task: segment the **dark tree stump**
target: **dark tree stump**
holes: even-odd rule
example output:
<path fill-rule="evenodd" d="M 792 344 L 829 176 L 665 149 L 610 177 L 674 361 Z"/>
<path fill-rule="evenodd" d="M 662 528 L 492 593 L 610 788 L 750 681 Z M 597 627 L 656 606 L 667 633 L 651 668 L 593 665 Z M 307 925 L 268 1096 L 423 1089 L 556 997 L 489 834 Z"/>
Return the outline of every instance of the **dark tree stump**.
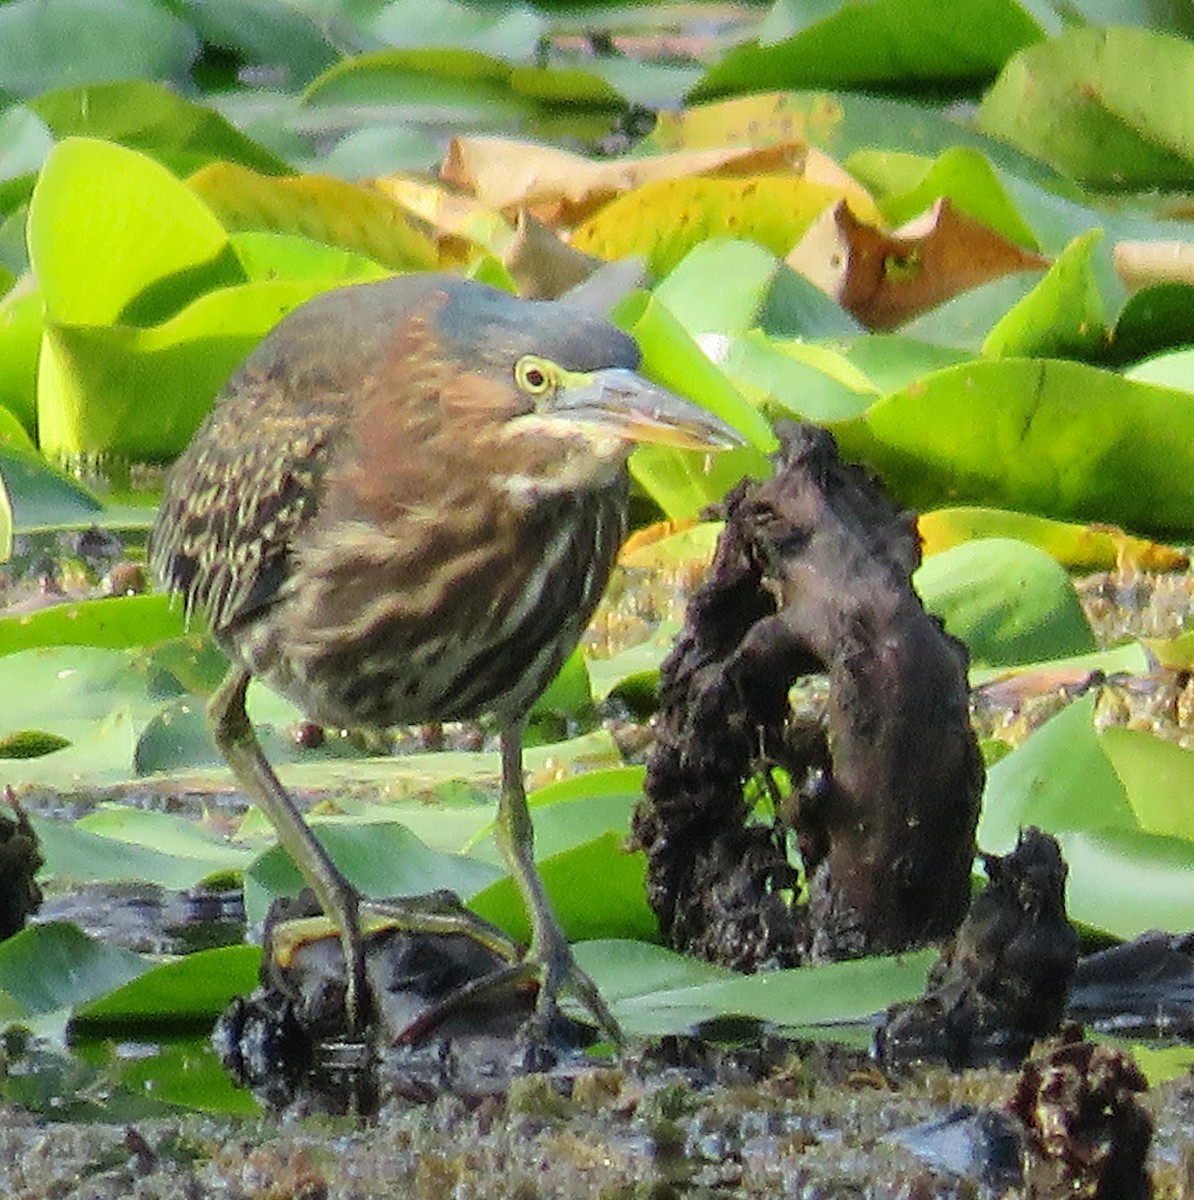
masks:
<path fill-rule="evenodd" d="M 709 577 L 689 604 L 684 631 L 662 669 L 657 740 L 633 834 L 649 856 L 648 896 L 671 946 L 743 970 L 901 950 L 950 937 L 966 912 L 984 770 L 969 721 L 966 649 L 925 612 L 909 581 L 921 557 L 914 516 L 895 509 L 865 470 L 840 462 L 832 435 L 815 425 L 784 427 L 773 479 L 742 484 L 724 501 L 726 524 Z M 776 806 L 784 817 L 769 828 L 749 824 L 743 784 L 777 766 L 785 769 L 795 789 Z M 792 682 L 816 672 L 828 675 L 829 703 L 820 721 L 796 720 L 789 707 Z M 796 876 L 786 852 L 789 831 L 795 832 L 808 885 L 807 908 L 791 901 Z"/>
<path fill-rule="evenodd" d="M 893 1006 L 876 1032 L 876 1049 L 885 1062 L 943 1059 L 956 1068 L 993 1063 L 1018 1066 L 1037 1040 L 1059 1032 L 1078 959 L 1079 937 L 1067 918 L 1065 904 L 1067 870 L 1055 838 L 1031 827 L 1022 831 L 1015 848 L 1005 856 L 982 855 L 988 881 L 930 973 L 925 993 L 916 1000 Z"/>
<path fill-rule="evenodd" d="M 8 787 L 4 795 L 13 815 L 0 813 L 0 941 L 12 936 L 24 929 L 29 918 L 39 910 L 43 899 L 42 891 L 36 880 L 36 874 L 44 864 L 39 841 L 26 813 L 20 804 L 13 789 Z"/>

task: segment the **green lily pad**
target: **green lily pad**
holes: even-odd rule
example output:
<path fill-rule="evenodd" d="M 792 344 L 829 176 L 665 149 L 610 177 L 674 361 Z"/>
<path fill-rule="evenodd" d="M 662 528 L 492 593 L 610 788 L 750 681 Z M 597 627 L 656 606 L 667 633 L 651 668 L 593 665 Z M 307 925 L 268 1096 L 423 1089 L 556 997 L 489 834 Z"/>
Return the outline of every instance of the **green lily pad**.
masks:
<path fill-rule="evenodd" d="M 966 643 L 974 666 L 1004 666 L 1073 656 L 1096 650 L 1096 641 L 1067 572 L 1046 552 L 1025 542 L 996 537 L 970 541 L 927 559 L 912 578 L 928 610 L 943 618 L 948 631 Z"/>
<path fill-rule="evenodd" d="M 247 136 L 208 105 L 185 99 L 167 86 L 143 79 L 117 83 L 67 87 L 41 92 L 27 104 L 59 140 L 73 136 L 106 139 L 145 153 L 182 176 L 212 161 L 236 162 L 259 171 L 286 173 L 291 169 L 286 161 Z M 247 12 L 251 6 L 232 0 L 234 6 Z"/>
<path fill-rule="evenodd" d="M 64 472 L 50 465 L 38 455 L 20 446 L 0 446 L 0 472 L 11 509 L 12 530 L 19 533 L 46 527 L 98 523 L 103 505 L 97 497 Z M 4 414 L 0 411 L 0 425 L 4 424 Z"/>
<path fill-rule="evenodd" d="M 693 96 L 700 99 L 727 92 L 762 91 L 770 88 L 827 86 L 863 90 L 910 79 L 955 83 L 989 78 L 1016 51 L 1041 39 L 1043 30 L 1036 20 L 1016 0 L 966 0 L 951 7 L 949 22 L 942 22 L 940 10 L 919 0 L 848 0 L 810 5 L 794 0 L 781 0 L 771 10 L 756 41 L 734 48 L 709 68 Z"/>
<path fill-rule="evenodd" d="M 115 452 L 136 461 L 165 461 L 178 454 L 191 438 L 218 391 L 239 364 L 281 317 L 328 285 L 312 278 L 286 281 L 251 283 L 207 292 L 165 323 L 145 329 L 122 325 L 50 325 L 43 341 L 39 391 L 39 431 L 43 451 L 69 456 Z"/>
<path fill-rule="evenodd" d="M 78 1033 L 95 1035 L 109 1030 L 127 1037 L 130 1030 L 161 1032 L 198 1024 L 208 1028 L 234 997 L 250 994 L 257 985 L 261 956 L 260 947 L 244 945 L 200 951 L 154 967 L 78 1008 L 72 1027 Z"/>
<path fill-rule="evenodd" d="M 352 184 L 326 175 L 272 176 L 232 163 L 214 163 L 195 173 L 188 181 L 189 188 L 206 202 L 227 229 L 235 231 L 255 230 L 296 235 L 353 252 L 393 270 L 423 270 L 437 268 L 439 260 L 434 242 L 403 208 L 373 188 Z"/>
<path fill-rule="evenodd" d="M 1054 834 L 1069 830 L 1137 829 L 1138 822 L 1118 775 L 1108 760 L 1093 724 L 1094 695 L 1075 701 L 1043 725 L 1027 741 L 989 770 L 977 835 L 980 848 L 989 853 L 1006 853 L 1015 845 L 1020 828 L 1034 825 Z"/>
<path fill-rule="evenodd" d="M 119 79 L 174 78 L 184 74 L 199 50 L 196 37 L 186 24 L 153 0 L 13 0 L 0 7 L 0 90 L 19 95 L 32 95 L 67 84 L 99 84 Z"/>
<path fill-rule="evenodd" d="M 510 127 L 535 112 L 533 102 L 516 94 L 511 87 L 512 67 L 488 55 L 465 49 L 441 48 L 373 51 L 339 62 L 312 81 L 303 96 L 303 105 L 314 113 L 328 115 L 341 112 L 350 119 L 365 108 L 374 116 L 386 107 L 405 120 L 434 118 L 440 124 L 447 122 L 477 128 Z"/>
<path fill-rule="evenodd" d="M 52 922 L 28 927 L 0 945 L 0 990 L 17 1002 L 27 1015 L 46 1014 L 75 1007 L 104 994 L 144 973 L 150 966 L 149 961 L 131 952 L 107 945 L 87 936 L 71 923 Z"/>
<path fill-rule="evenodd" d="M 631 458 L 631 474 L 670 518 L 696 517 L 706 505 L 716 502 L 746 472 L 764 477 L 771 471 L 764 455 L 776 446 L 775 438 L 764 418 L 734 387 L 727 377 L 708 359 L 672 314 L 649 294 L 639 292 L 618 306 L 613 319 L 635 337 L 643 352 L 643 368 L 649 376 L 709 409 L 747 437 L 751 444 L 744 449 L 712 454 L 648 445 L 639 447 Z"/>
<path fill-rule="evenodd" d="M 1021 510 L 1053 517 L 1110 521 L 1130 529 L 1180 537 L 1194 534 L 1194 403 L 1186 393 L 1135 382 L 1083 364 L 1051 360 L 1006 359 L 998 361 L 977 361 L 933 373 L 912 386 L 875 402 L 862 417 L 832 426 L 845 453 L 871 464 L 902 503 L 920 509 L 967 502 Z"/>
<path fill-rule="evenodd" d="M 1102 748 L 1123 785 L 1142 832 L 1185 839 L 1194 845 L 1194 753 L 1146 731 L 1111 726 L 1101 734 Z"/>
<path fill-rule="evenodd" d="M 1152 929 L 1187 930 L 1194 926 L 1194 842 L 1123 827 L 1107 829 L 1081 829 L 1057 834 L 1068 867 L 1067 908 L 1071 919 L 1125 941 Z"/>
<path fill-rule="evenodd" d="M 691 335 L 744 333 L 758 326 L 777 336 L 829 337 L 858 332 L 857 322 L 832 299 L 758 243 L 713 236 L 695 246 L 654 289 L 655 300 L 665 306 Z"/>
<path fill-rule="evenodd" d="M 1194 344 L 1194 286 L 1182 283 L 1163 283 L 1142 288 L 1129 297 L 1117 318 L 1110 350 L 1114 361 L 1128 364 L 1155 354 L 1161 362 L 1168 357 L 1163 351 Z M 1128 377 L 1193 391 L 1188 366 L 1170 376 L 1158 365 L 1155 371 L 1146 361 L 1126 372 Z"/>
<path fill-rule="evenodd" d="M 374 260 L 350 250 L 313 241 L 309 237 L 263 230 L 245 230 L 231 234 L 230 240 L 246 277 L 251 281 L 288 280 L 319 280 L 326 286 L 375 281 L 389 276 L 392 272 Z"/>
<path fill-rule="evenodd" d="M 948 197 L 956 209 L 1019 245 L 1035 250 L 1039 249 L 1034 232 L 1020 214 L 1004 188 L 998 173 L 984 154 L 970 146 L 957 146 L 944 151 L 935 159 L 894 151 L 869 149 L 856 151 L 845 162 L 844 167 L 873 192 L 877 191 L 880 211 L 891 226 L 899 226 L 930 209 L 939 198 Z"/>
<path fill-rule="evenodd" d="M 1092 255 L 1103 238 L 1103 230 L 1094 229 L 1076 239 L 1065 249 L 1031 291 L 996 323 L 984 342 L 983 353 L 993 357 L 1008 356 L 1070 357 L 1089 359 L 1099 356 L 1110 342 L 1105 307 L 1092 266 Z"/>
<path fill-rule="evenodd" d="M 305 11 L 301 8 L 266 0 L 180 0 L 179 7 L 205 42 L 237 54 L 248 62 L 285 64 L 288 85 L 301 87 L 338 60 L 341 52 L 335 43 L 327 24 L 332 19 L 330 11 L 325 22 L 315 10 Z"/>
<path fill-rule="evenodd" d="M 44 322 L 42 299 L 29 276 L 0 300 L 0 406 L 15 416 L 31 436 L 36 426 L 36 391 L 37 365 Z"/>
<path fill-rule="evenodd" d="M 230 844 L 225 836 L 205 829 L 186 817 L 107 802 L 74 822 L 74 829 L 135 847 L 140 847 L 196 863 L 206 877 L 230 871 L 238 871 L 249 865 L 255 855 L 249 850 Z"/>
<path fill-rule="evenodd" d="M 1194 349 L 1180 349 L 1147 359 L 1124 372 L 1125 377 L 1143 383 L 1148 383 L 1194 393 Z M 1183 299 L 1194 303 L 1194 288 L 1183 289 L 1191 294 Z"/>
<path fill-rule="evenodd" d="M 423 895 L 445 888 L 467 898 L 490 884 L 500 873 L 494 867 L 468 857 L 430 849 L 406 828 L 396 823 L 358 825 L 330 820 L 318 820 L 313 823 L 316 833 L 345 874 L 364 895 L 379 898 Z M 274 847 L 256 860 L 246 874 L 245 889 L 246 908 L 250 921 L 262 920 L 273 898 L 296 895 L 304 885 L 301 875 L 281 847 Z"/>
<path fill-rule="evenodd" d="M 923 991 L 926 973 L 938 954 L 927 950 L 894 958 L 876 958 L 743 976 L 684 958 L 660 947 L 622 941 L 593 941 L 576 947 L 578 961 L 593 977 L 626 1030 L 640 1036 L 660 1036 L 690 1032 L 703 1023 L 734 1015 L 791 1029 L 818 1027 L 823 1036 L 829 1027 L 850 1023 L 863 1024 L 895 1002 L 914 998 Z"/>
<path fill-rule="evenodd" d="M 644 767 L 628 766 L 585 772 L 536 789 L 527 797 L 535 828 L 536 857 L 547 858 L 581 845 L 607 832 L 615 832 L 625 837 L 629 831 L 631 814 L 642 795 Z M 495 864 L 505 864 L 493 835 L 493 825 L 491 821 L 464 847 L 470 854 Z"/>
<path fill-rule="evenodd" d="M 40 647 L 72 645 L 118 648 L 136 646 L 180 636 L 183 631 L 182 607 L 163 594 L 106 598 L 54 605 L 29 613 L 0 617 L 0 656 Z"/>
<path fill-rule="evenodd" d="M 93 832 L 64 821 L 30 815 L 30 819 L 38 835 L 46 865 L 45 870 L 49 877 L 71 883 L 141 881 L 176 890 L 196 887 L 209 878 L 244 866 L 246 852 L 239 847 L 211 845 L 199 856 L 193 843 L 186 846 L 188 853 L 180 853 Z M 111 823 L 100 822 L 101 828 L 113 829 Z"/>
<path fill-rule="evenodd" d="M 126 309 L 151 286 L 172 280 L 174 295 L 162 298 L 157 314 L 146 314 L 149 323 L 162 320 L 209 286 L 237 282 L 235 260 L 230 251 L 227 234 L 210 210 L 167 170 L 148 156 L 115 144 L 91 138 L 70 137 L 58 144 L 47 158 L 31 199 L 28 230 L 31 261 L 51 322 L 82 326 L 103 326 L 119 320 Z"/>
<path fill-rule="evenodd" d="M 1074 26 L 1046 43 L 1028 46 L 1008 62 L 979 109 L 979 124 L 985 132 L 1004 139 L 1088 184 L 1114 189 L 1188 185 L 1194 155 L 1194 133 L 1188 103 L 1157 103 L 1158 95 L 1185 96 L 1184 85 L 1194 67 L 1194 47 L 1185 39 L 1145 29 Z"/>
<path fill-rule="evenodd" d="M 461 47 L 513 61 L 531 59 L 547 29 L 543 17 L 528 7 L 515 7 L 508 11 L 492 11 L 449 0 L 398 0 L 382 7 L 380 12 L 367 24 L 369 32 L 387 45 L 400 49 L 422 47 Z"/>
<path fill-rule="evenodd" d="M 649 941 L 659 939 L 658 922 L 645 900 L 646 858 L 640 853 L 630 854 L 625 851 L 625 832 L 609 831 L 569 849 L 538 860 L 539 872 L 562 927 L 571 941 L 611 937 Z M 530 940 L 530 926 L 522 899 L 512 879 L 506 876 L 470 898 L 469 905 L 482 916 L 506 930 L 513 938 L 525 942 Z M 579 880 L 591 881 L 588 886 L 577 886 Z"/>
<path fill-rule="evenodd" d="M 777 340 L 756 329 L 741 336 L 731 336 L 719 347 L 718 360 L 723 370 L 735 382 L 763 393 L 771 407 L 796 418 L 824 422 L 861 416 L 882 393 L 880 388 L 872 381 L 836 347 L 796 340 Z"/>

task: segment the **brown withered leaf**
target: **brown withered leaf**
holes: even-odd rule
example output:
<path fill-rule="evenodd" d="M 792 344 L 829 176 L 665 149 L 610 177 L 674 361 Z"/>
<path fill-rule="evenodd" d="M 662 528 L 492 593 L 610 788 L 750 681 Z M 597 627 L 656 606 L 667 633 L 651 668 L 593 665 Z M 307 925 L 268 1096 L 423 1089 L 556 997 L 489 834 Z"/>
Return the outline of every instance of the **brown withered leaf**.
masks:
<path fill-rule="evenodd" d="M 558 235 L 523 209 L 518 215 L 514 237 L 502 255 L 504 263 L 516 283 L 522 296 L 531 299 L 554 299 L 583 281 L 602 265 L 602 261 L 574 248 L 560 239 Z"/>
<path fill-rule="evenodd" d="M 726 147 L 678 152 L 647 157 L 594 160 L 555 147 L 494 137 L 453 137 L 441 169 L 441 177 L 447 184 L 469 193 L 488 206 L 500 210 L 526 208 L 546 224 L 572 226 L 596 211 L 613 197 L 649 182 L 713 173 L 754 174 L 803 167 L 807 147 L 796 141 L 762 148 Z"/>
<path fill-rule="evenodd" d="M 890 234 L 858 218 L 844 201 L 836 203 L 817 218 L 787 257 L 788 264 L 814 282 L 871 329 L 891 329 L 958 294 L 1006 274 L 1048 268 L 1049 260 L 1021 247 L 963 213 L 943 197 L 926 212 Z"/>
<path fill-rule="evenodd" d="M 1091 682 L 1091 672 L 1088 666 L 1070 664 L 1054 665 L 1046 664 L 1041 666 L 1031 665 L 1026 668 L 1013 668 L 1006 673 L 977 686 L 973 692 L 974 703 L 987 711 L 1003 710 L 1017 711 L 1032 701 L 1068 693 L 1081 695 L 1081 690 Z"/>

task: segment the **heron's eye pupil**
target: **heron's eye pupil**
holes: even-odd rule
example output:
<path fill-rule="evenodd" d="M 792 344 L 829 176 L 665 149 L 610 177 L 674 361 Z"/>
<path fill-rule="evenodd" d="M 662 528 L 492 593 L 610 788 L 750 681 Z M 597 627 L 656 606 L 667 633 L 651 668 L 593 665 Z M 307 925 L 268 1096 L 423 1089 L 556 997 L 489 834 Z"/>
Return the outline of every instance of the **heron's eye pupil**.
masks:
<path fill-rule="evenodd" d="M 525 378 L 528 385 L 531 389 L 537 390 L 541 389 L 545 386 L 547 381 L 544 372 L 538 368 L 532 367 L 527 370 Z"/>

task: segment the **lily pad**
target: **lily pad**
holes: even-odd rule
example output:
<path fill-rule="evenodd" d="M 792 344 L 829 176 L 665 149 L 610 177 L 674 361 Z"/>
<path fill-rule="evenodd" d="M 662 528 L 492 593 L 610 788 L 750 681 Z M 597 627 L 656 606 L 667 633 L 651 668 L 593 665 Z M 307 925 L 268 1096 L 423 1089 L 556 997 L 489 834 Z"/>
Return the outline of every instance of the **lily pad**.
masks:
<path fill-rule="evenodd" d="M 734 48 L 711 67 L 695 90 L 695 99 L 732 91 L 761 91 L 769 88 L 825 86 L 865 90 L 911 78 L 949 83 L 982 79 L 997 71 L 1012 53 L 1042 38 L 1042 26 L 1016 0 L 966 0 L 950 8 L 950 20 L 943 23 L 939 10 L 918 0 L 847 0 L 811 5 L 795 0 L 781 0 L 770 11 L 756 42 Z"/>
<path fill-rule="evenodd" d="M 0 656 L 44 646 L 80 645 L 115 648 L 137 646 L 179 636 L 183 633 L 182 609 L 165 595 L 115 597 L 52 605 L 30 613 L 0 617 Z"/>
<path fill-rule="evenodd" d="M 207 1028 L 235 997 L 249 994 L 257 986 L 261 955 L 260 947 L 243 945 L 198 951 L 175 961 L 158 965 L 77 1009 L 74 1024 L 75 1032 L 95 1034 L 105 1030 L 119 1031 L 125 1037 L 130 1029 L 160 1032 L 198 1025 Z"/>
<path fill-rule="evenodd" d="M 1184 96 L 1183 82 L 1194 68 L 1194 48 L 1188 40 L 1150 30 L 1096 26 L 1071 28 L 1049 42 L 1027 47 L 1009 61 L 979 109 L 979 123 L 985 132 L 999 136 L 1089 184 L 1116 189 L 1187 185 L 1194 156 L 1194 136 L 1188 103 L 1157 104 L 1158 95 Z"/>
<path fill-rule="evenodd" d="M 915 573 L 913 581 L 928 610 L 943 618 L 947 630 L 967 644 L 973 665 L 1004 666 L 1083 654 L 1096 649 L 1096 641 L 1067 572 L 1047 552 L 1009 538 L 989 538 L 963 544 L 928 559 Z"/>
<path fill-rule="evenodd" d="M 396 823 L 357 825 L 324 820 L 313 823 L 317 834 L 346 875 L 364 895 L 380 898 L 423 895 L 444 888 L 466 897 L 489 885 L 499 873 L 494 867 L 466 856 L 431 850 L 404 827 Z M 304 885 L 300 873 L 280 846 L 260 856 L 247 872 L 245 890 L 246 908 L 250 922 L 263 919 L 270 902 L 278 896 L 295 896 Z"/>
<path fill-rule="evenodd" d="M 937 956 L 936 951 L 924 951 L 895 958 L 876 958 L 743 976 L 684 958 L 660 947 L 619 941 L 593 941 L 576 947 L 579 963 L 594 976 L 626 1030 L 640 1036 L 660 1036 L 690 1032 L 703 1023 L 735 1015 L 789 1029 L 819 1027 L 823 1035 L 832 1026 L 867 1023 L 871 1017 L 897 1001 L 911 999 L 923 991 L 927 970 Z"/>
<path fill-rule="evenodd" d="M 1194 926 L 1194 842 L 1122 827 L 1107 829 L 1081 829 L 1057 834 L 1069 871 L 1066 906 L 1072 919 L 1117 938 L 1130 939 L 1152 929 L 1187 930 Z"/>
<path fill-rule="evenodd" d="M 0 90 L 19 95 L 32 95 L 63 84 L 99 84 L 119 79 L 170 78 L 183 74 L 198 52 L 197 39 L 187 25 L 154 0 L 13 0 L 0 7 Z"/>
<path fill-rule="evenodd" d="M 1055 261 L 1046 274 L 1026 296 L 997 322 L 984 341 L 983 352 L 991 356 L 1023 356 L 1096 358 L 1109 344 L 1105 307 L 1091 263 L 1093 253 L 1103 237 L 1103 231 L 1094 229 L 1074 240 Z"/>
<path fill-rule="evenodd" d="M 645 900 L 646 863 L 642 853 L 628 854 L 625 849 L 625 832 L 610 831 L 572 848 L 538 860 L 539 872 L 559 920 L 569 940 L 615 937 L 649 941 L 658 939 L 658 922 Z M 523 901 L 512 879 L 506 877 L 470 898 L 470 907 L 520 941 L 530 941 L 530 928 Z M 577 886 L 578 880 L 599 881 L 599 886 Z"/>
<path fill-rule="evenodd" d="M 878 400 L 862 417 L 832 426 L 846 453 L 864 460 L 881 474 L 890 491 L 911 507 L 932 508 L 945 502 L 986 504 L 1061 518 L 1090 518 L 1177 537 L 1194 533 L 1194 403 L 1188 393 L 1135 382 L 1082 364 L 1051 360 L 1006 359 L 965 364 L 930 374 L 913 386 Z"/>
<path fill-rule="evenodd" d="M 71 923 L 54 922 L 28 927 L 0 945 L 0 990 L 17 1002 L 28 1015 L 46 1014 L 75 1007 L 109 992 L 149 970 L 150 962 L 138 955 L 103 943 L 87 936 Z"/>
<path fill-rule="evenodd" d="M 1094 695 L 1075 701 L 1043 725 L 1019 747 L 989 770 L 977 836 L 980 848 L 989 853 L 1006 853 L 1015 845 L 1020 828 L 1034 825 L 1054 834 L 1070 830 L 1136 829 L 1139 824 L 1121 781 L 1107 757 L 1093 725 Z"/>
<path fill-rule="evenodd" d="M 91 138 L 70 137 L 59 143 L 49 155 L 35 187 L 29 213 L 30 256 L 51 322 L 96 327 L 117 321 L 128 306 L 151 286 L 173 279 L 178 302 L 195 297 L 207 286 L 239 282 L 225 231 L 207 206 L 154 159 L 113 143 Z M 156 314 L 146 314 L 152 323 L 171 315 L 167 302 Z"/>

